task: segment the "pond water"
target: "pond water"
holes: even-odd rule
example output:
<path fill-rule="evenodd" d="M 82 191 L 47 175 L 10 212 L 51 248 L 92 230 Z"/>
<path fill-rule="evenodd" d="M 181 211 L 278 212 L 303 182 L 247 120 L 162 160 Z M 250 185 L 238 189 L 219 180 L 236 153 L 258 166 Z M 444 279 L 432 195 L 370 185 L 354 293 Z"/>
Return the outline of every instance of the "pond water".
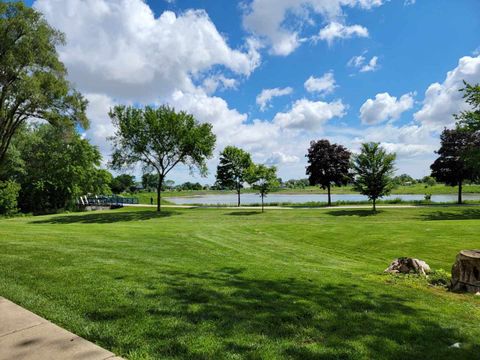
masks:
<path fill-rule="evenodd" d="M 196 204 L 213 205 L 220 204 L 237 205 L 237 195 L 234 193 L 222 194 L 202 195 L 189 197 L 170 197 L 166 199 L 176 204 Z M 328 198 L 326 194 L 281 194 L 271 193 L 265 199 L 265 203 L 296 203 L 319 202 L 327 202 Z M 332 202 L 340 201 L 353 202 L 366 201 L 368 197 L 358 194 L 332 194 Z M 416 195 L 397 195 L 393 194 L 381 199 L 383 200 L 396 199 L 398 198 L 407 201 L 424 200 L 424 195 L 420 194 Z M 441 195 L 432 195 L 431 202 L 457 202 L 457 194 L 443 194 Z M 251 193 L 241 194 L 241 201 L 243 205 L 250 204 L 260 203 L 261 199 L 259 195 Z M 463 194 L 463 200 L 471 200 L 480 201 L 480 194 Z"/>

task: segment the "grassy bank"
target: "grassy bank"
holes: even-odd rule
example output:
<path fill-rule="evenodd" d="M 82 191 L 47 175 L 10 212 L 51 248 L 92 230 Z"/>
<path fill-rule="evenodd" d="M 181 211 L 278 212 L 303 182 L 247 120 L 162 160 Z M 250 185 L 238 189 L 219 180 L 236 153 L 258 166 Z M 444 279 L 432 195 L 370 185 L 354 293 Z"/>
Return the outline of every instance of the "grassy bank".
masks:
<path fill-rule="evenodd" d="M 455 294 L 413 278 L 398 278 L 381 274 L 392 259 L 399 256 L 414 256 L 425 260 L 435 269 L 449 270 L 458 251 L 465 248 L 477 248 L 480 229 L 480 210 L 473 208 L 384 209 L 375 216 L 368 210 L 329 209 L 325 210 L 268 211 L 264 214 L 254 211 L 218 209 L 198 209 L 169 211 L 161 214 L 146 209 L 125 209 L 113 211 L 0 220 L 0 294 L 70 330 L 130 359 L 261 359 L 398 359 L 408 357 L 432 359 L 473 359 L 480 352 L 480 301 L 475 296 Z M 461 342 L 461 348 L 450 348 L 456 342 Z"/>
<path fill-rule="evenodd" d="M 394 189 L 392 193 L 400 195 L 405 194 L 418 194 L 422 195 L 427 194 L 457 194 L 458 187 L 452 187 L 441 184 L 425 187 L 425 184 L 416 184 L 409 186 L 400 186 Z M 235 193 L 232 191 L 208 190 L 194 190 L 190 191 L 166 191 L 162 193 L 163 201 L 162 203 L 169 204 L 168 197 L 190 197 L 206 195 L 233 194 Z M 283 194 L 326 194 L 327 192 L 317 187 L 307 187 L 303 189 L 280 189 L 274 193 Z M 142 204 L 150 204 L 150 199 L 153 198 L 155 204 L 156 202 L 156 193 L 150 192 L 140 192 L 129 196 L 137 197 Z M 336 187 L 332 188 L 332 194 L 359 194 L 353 190 L 351 186 L 345 186 L 343 187 Z M 463 189 L 463 193 L 480 193 L 480 185 L 465 185 Z M 255 191 L 248 189 L 244 189 L 242 193 L 255 193 Z"/>

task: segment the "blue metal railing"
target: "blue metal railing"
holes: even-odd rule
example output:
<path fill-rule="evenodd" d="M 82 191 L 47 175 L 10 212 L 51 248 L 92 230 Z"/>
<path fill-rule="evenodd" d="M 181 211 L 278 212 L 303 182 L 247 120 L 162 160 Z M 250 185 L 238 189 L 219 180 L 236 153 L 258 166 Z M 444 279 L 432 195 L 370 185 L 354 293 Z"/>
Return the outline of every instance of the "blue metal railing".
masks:
<path fill-rule="evenodd" d="M 81 196 L 78 200 L 78 205 L 89 206 L 122 206 L 125 204 L 138 204 L 138 198 L 130 197 L 124 197 L 116 195 L 98 195 L 94 196 Z"/>

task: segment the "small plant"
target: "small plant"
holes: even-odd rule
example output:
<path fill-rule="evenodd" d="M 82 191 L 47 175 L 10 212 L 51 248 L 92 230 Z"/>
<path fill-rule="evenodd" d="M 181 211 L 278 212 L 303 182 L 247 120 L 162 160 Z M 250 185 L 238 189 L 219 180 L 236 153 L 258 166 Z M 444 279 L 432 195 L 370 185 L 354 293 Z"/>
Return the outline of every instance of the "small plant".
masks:
<path fill-rule="evenodd" d="M 437 286 L 446 287 L 449 285 L 451 276 L 450 273 L 449 273 L 442 269 L 438 269 L 433 271 L 428 275 L 427 280 L 430 285 Z"/>
<path fill-rule="evenodd" d="M 430 193 L 426 193 L 424 197 L 424 200 L 427 201 L 431 201 L 431 199 L 432 195 Z"/>

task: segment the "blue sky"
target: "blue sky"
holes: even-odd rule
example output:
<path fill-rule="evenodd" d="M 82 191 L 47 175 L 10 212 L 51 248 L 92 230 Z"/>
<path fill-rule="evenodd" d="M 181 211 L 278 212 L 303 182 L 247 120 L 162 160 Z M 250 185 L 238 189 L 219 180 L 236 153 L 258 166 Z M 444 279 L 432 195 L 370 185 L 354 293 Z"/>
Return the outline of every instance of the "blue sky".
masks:
<path fill-rule="evenodd" d="M 227 145 L 237 145 L 251 152 L 255 161 L 277 165 L 283 179 L 305 177 L 305 155 L 309 140 L 324 138 L 341 143 L 355 151 L 363 141 L 380 141 L 388 150 L 398 152 L 397 173 L 406 172 L 418 177 L 428 174 L 441 129 L 454 125 L 451 114 L 466 108 L 458 92 L 462 79 L 480 83 L 480 2 L 475 0 L 247 0 L 242 2 L 218 0 L 155 0 L 39 0 L 28 3 L 44 13 L 48 21 L 67 35 L 67 45 L 58 50 L 69 71 L 71 80 L 90 101 L 89 115 L 93 126 L 85 133 L 102 151 L 107 159 L 110 149 L 105 139 L 112 131 L 106 111 L 115 104 L 169 104 L 192 113 L 201 121 L 212 122 L 218 139 L 217 152 Z M 177 181 L 191 180 L 188 170 L 181 168 L 170 176 Z M 200 182 L 212 182 L 218 156 L 209 162 L 211 176 Z"/>

